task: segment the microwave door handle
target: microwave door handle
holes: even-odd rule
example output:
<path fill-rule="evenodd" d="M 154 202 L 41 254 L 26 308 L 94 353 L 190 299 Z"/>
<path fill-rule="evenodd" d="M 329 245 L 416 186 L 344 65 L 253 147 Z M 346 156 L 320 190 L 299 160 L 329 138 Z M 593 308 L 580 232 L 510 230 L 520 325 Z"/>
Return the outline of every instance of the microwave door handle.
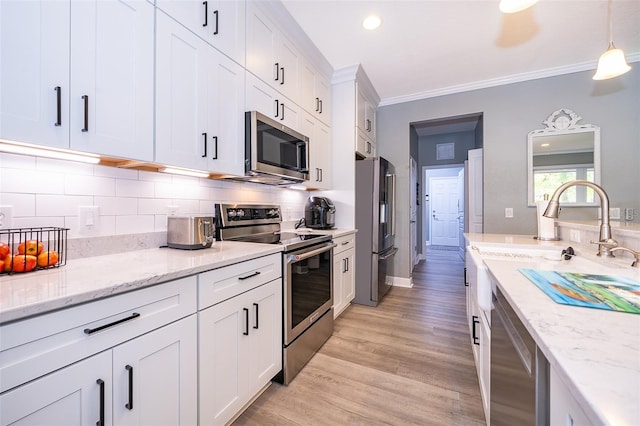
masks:
<path fill-rule="evenodd" d="M 300 142 L 296 144 L 297 152 L 297 170 L 301 172 L 305 172 L 309 170 L 308 169 L 306 162 L 303 168 L 303 157 L 306 153 L 306 149 L 302 149 L 306 146 L 306 142 Z"/>

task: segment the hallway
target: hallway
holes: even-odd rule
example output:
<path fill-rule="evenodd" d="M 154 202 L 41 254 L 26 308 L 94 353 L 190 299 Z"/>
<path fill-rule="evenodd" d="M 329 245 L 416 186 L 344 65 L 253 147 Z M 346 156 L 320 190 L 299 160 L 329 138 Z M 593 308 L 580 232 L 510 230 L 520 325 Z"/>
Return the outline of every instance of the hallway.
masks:
<path fill-rule="evenodd" d="M 336 321 L 334 334 L 287 388 L 273 383 L 233 425 L 483 425 L 484 418 L 466 321 L 465 304 L 465 288 L 463 284 L 463 263 L 457 252 L 429 250 L 428 261 L 421 261 L 414 270 L 414 287 L 410 289 L 394 287 L 377 308 L 353 304 Z"/>

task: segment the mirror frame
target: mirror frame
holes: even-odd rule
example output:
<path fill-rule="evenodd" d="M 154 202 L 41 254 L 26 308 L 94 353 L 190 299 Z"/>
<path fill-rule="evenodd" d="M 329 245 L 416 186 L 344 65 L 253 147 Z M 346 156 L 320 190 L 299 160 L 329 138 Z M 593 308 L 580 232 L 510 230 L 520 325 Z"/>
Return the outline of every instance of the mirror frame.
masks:
<path fill-rule="evenodd" d="M 532 207 L 536 206 L 534 198 L 533 161 L 533 144 L 535 136 L 550 136 L 567 134 L 586 133 L 593 133 L 594 149 L 594 183 L 600 185 L 601 168 L 600 159 L 600 127 L 589 124 L 577 124 L 582 118 L 571 110 L 567 109 L 559 109 L 548 116 L 546 120 L 541 122 L 547 126 L 542 129 L 537 129 L 528 133 L 527 165 L 528 167 L 528 206 Z M 594 207 L 600 204 L 596 203 L 563 203 L 568 207 L 576 207 L 583 206 Z"/>

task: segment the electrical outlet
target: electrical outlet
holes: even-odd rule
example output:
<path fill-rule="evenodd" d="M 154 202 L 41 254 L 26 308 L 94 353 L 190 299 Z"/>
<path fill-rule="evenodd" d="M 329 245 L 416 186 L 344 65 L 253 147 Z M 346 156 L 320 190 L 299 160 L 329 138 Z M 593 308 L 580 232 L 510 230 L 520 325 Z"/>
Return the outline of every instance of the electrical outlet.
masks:
<path fill-rule="evenodd" d="M 505 208 L 505 218 L 512 218 L 514 217 L 513 208 Z"/>
<path fill-rule="evenodd" d="M 626 208 L 625 211 L 625 220 L 630 221 L 632 221 L 634 217 L 634 209 L 630 208 Z"/>
<path fill-rule="evenodd" d="M 99 206 L 79 206 L 78 211 L 78 219 L 79 233 L 83 235 L 87 235 L 88 234 L 93 235 L 97 233 L 99 229 Z"/>
<path fill-rule="evenodd" d="M 180 206 L 178 205 L 168 205 L 167 208 L 167 214 L 170 216 L 175 216 L 179 214 L 180 212 Z"/>
<path fill-rule="evenodd" d="M 13 205 L 0 205 L 0 229 L 8 229 L 12 227 L 13 209 Z"/>
<path fill-rule="evenodd" d="M 581 235 L 579 230 L 571 229 L 570 232 L 570 241 L 578 243 L 580 243 L 581 239 Z"/>
<path fill-rule="evenodd" d="M 621 212 L 619 207 L 615 207 L 617 208 L 611 208 L 609 209 L 610 215 L 610 219 L 613 219 L 618 220 L 621 218 L 620 214 Z"/>

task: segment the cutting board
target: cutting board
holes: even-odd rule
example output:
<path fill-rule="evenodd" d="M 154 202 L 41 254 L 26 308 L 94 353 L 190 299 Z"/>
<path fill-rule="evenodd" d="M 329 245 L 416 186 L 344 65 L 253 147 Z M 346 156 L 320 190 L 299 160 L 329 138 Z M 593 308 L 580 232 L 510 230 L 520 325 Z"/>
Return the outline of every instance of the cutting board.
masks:
<path fill-rule="evenodd" d="M 561 272 L 522 268 L 518 270 L 553 300 L 557 303 L 570 305 L 640 314 L 640 283 L 630 278 L 608 275 Z"/>

